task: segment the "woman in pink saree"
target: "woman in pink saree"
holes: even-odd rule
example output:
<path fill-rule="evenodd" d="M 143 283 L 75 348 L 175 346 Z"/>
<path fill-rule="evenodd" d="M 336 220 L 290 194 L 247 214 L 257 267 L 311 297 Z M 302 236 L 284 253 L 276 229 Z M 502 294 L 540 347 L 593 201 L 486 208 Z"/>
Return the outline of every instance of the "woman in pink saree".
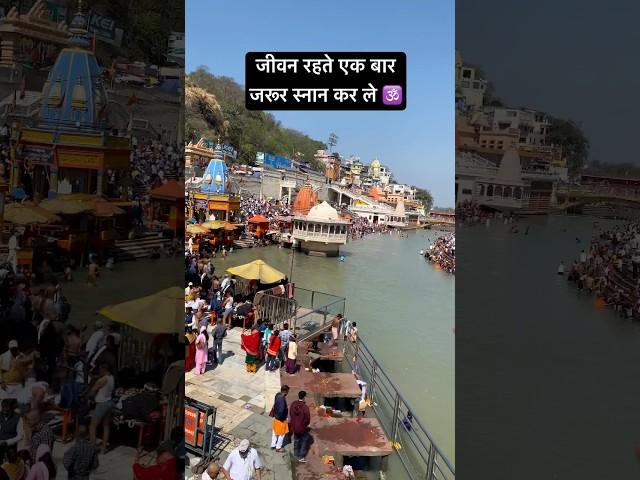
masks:
<path fill-rule="evenodd" d="M 206 326 L 201 326 L 199 334 L 195 341 L 196 347 L 196 353 L 195 355 L 196 365 L 194 369 L 194 373 L 199 375 L 205 373 L 205 371 L 208 359 L 208 335 L 206 330 Z"/>

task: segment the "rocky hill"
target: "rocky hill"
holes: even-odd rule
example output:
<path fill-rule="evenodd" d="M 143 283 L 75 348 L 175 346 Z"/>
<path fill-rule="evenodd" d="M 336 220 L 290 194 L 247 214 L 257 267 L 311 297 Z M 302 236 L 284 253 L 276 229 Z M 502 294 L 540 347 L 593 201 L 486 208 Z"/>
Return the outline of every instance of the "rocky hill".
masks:
<path fill-rule="evenodd" d="M 238 149 L 238 162 L 245 164 L 254 163 L 256 153 L 261 151 L 309 162 L 315 169 L 320 169 L 320 165 L 315 164 L 313 156 L 316 150 L 326 148 L 323 142 L 315 140 L 300 132 L 283 126 L 272 114 L 260 111 L 249 111 L 244 107 L 245 97 L 243 88 L 230 78 L 211 74 L 202 67 L 186 76 L 185 87 L 185 104 L 186 136 L 188 140 L 204 137 L 231 144 Z"/>

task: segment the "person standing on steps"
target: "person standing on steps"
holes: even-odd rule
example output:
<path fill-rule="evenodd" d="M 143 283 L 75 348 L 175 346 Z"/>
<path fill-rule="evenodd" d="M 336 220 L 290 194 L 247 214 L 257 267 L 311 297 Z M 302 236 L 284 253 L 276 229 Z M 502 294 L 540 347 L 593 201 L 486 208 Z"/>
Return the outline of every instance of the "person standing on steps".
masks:
<path fill-rule="evenodd" d="M 305 458 L 308 452 L 310 436 L 309 430 L 310 418 L 310 411 L 305 402 L 306 392 L 302 389 L 298 394 L 298 400 L 294 401 L 291 405 L 289 418 L 292 431 L 294 435 L 294 456 L 299 462 L 303 463 L 307 462 Z"/>
<path fill-rule="evenodd" d="M 274 405 L 270 414 L 273 418 L 272 427 L 272 439 L 271 448 L 280 453 L 284 452 L 282 446 L 286 435 L 289 431 L 287 419 L 288 419 L 288 407 L 286 399 L 289 389 L 288 385 L 283 385 L 280 392 L 275 395 Z"/>

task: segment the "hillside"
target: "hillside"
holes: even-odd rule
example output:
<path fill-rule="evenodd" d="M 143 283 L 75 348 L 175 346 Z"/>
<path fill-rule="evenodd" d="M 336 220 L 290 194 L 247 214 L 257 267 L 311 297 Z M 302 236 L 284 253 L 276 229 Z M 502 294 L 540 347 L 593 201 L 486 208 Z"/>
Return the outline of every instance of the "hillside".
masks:
<path fill-rule="evenodd" d="M 316 150 L 326 148 L 325 144 L 293 129 L 285 128 L 272 114 L 259 111 L 248 111 L 244 105 L 245 100 L 243 88 L 232 79 L 224 76 L 217 77 L 201 67 L 187 76 L 185 82 L 185 115 L 187 139 L 197 140 L 200 136 L 230 144 L 238 149 L 238 162 L 244 164 L 252 164 L 255 160 L 256 152 L 262 151 L 310 162 L 314 168 L 320 170 L 313 157 Z"/>

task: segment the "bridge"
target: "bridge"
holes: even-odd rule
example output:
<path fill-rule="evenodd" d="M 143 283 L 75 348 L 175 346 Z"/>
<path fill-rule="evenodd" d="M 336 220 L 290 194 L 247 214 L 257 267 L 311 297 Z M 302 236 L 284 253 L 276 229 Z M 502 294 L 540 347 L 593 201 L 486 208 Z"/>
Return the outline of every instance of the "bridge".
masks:
<path fill-rule="evenodd" d="M 640 205 L 640 188 L 625 187 L 595 186 L 585 185 L 587 186 L 575 186 L 568 189 L 557 191 L 558 203 L 559 208 L 563 209 L 590 204 L 603 202 L 636 207 Z M 559 201 L 564 198 L 564 202 Z"/>
<path fill-rule="evenodd" d="M 359 194 L 353 191 L 334 184 L 327 185 L 327 191 L 329 201 L 342 206 L 345 196 L 348 201 L 348 205 L 352 205 L 358 202 L 364 203 L 365 205 L 372 206 L 378 205 L 380 204 L 371 198 L 365 195 Z"/>

